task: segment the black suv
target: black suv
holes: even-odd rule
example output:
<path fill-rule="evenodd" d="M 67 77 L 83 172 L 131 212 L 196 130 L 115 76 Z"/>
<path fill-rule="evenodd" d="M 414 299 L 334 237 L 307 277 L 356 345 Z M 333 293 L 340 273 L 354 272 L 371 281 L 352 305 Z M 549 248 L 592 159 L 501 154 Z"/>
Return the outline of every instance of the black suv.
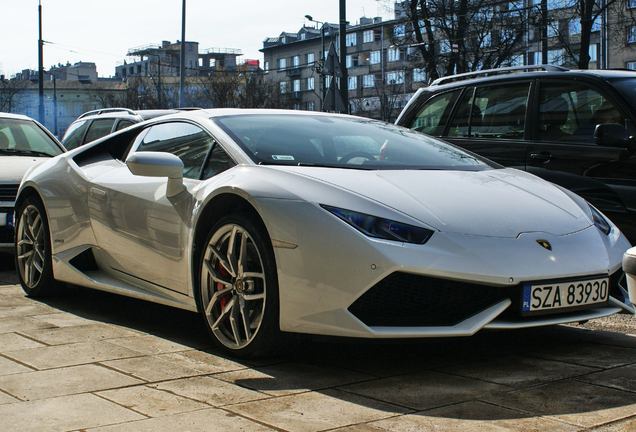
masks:
<path fill-rule="evenodd" d="M 119 130 L 123 129 L 136 123 L 156 117 L 179 112 L 179 109 L 139 110 L 135 111 L 125 108 L 106 108 L 87 112 L 79 116 L 67 129 L 62 139 L 62 143 L 67 150 L 70 150 Z"/>
<path fill-rule="evenodd" d="M 586 199 L 615 222 L 632 243 L 636 243 L 636 80 L 636 71 L 622 70 L 569 70 L 561 67 L 545 65 L 503 68 L 463 74 L 441 78 L 416 93 L 396 120 L 397 124 L 434 136 L 472 151 L 502 165 L 522 169 L 573 191 Z"/>

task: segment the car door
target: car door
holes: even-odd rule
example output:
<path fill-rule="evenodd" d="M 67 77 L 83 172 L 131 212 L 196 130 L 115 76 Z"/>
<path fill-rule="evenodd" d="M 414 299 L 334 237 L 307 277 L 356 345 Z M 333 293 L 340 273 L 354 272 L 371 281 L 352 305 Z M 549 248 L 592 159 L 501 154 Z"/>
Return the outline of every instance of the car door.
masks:
<path fill-rule="evenodd" d="M 123 162 L 116 168 L 93 179 L 89 186 L 89 204 L 92 224 L 98 244 L 105 253 L 111 267 L 124 273 L 181 293 L 187 293 L 190 270 L 187 244 L 191 228 L 191 216 L 194 204 L 193 194 L 199 184 L 202 170 L 214 141 L 210 135 L 197 125 L 175 121 L 158 124 L 144 129 L 137 137 L 131 147 L 133 151 L 157 151 L 175 154 L 184 162 L 184 183 L 187 190 L 170 199 L 166 195 L 167 178 L 134 176 Z"/>
<path fill-rule="evenodd" d="M 537 110 L 535 114 L 536 127 L 532 131 L 528 149 L 528 171 L 567 188 L 582 196 L 618 224 L 633 241 L 636 233 L 636 194 L 636 159 L 626 148 L 596 145 L 594 139 L 594 131 L 597 124 L 614 123 L 628 127 L 631 136 L 636 134 L 628 115 L 609 93 L 591 83 L 579 81 L 541 80 L 535 100 Z"/>

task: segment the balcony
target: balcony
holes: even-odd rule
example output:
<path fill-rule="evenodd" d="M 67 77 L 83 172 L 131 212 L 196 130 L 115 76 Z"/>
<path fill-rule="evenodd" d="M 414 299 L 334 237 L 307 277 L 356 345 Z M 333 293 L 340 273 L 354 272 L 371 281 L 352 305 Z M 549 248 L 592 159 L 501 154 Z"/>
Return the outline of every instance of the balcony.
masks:
<path fill-rule="evenodd" d="M 291 77 L 296 77 L 301 75 L 301 69 L 297 67 L 298 68 L 287 69 L 286 72 L 286 76 Z"/>

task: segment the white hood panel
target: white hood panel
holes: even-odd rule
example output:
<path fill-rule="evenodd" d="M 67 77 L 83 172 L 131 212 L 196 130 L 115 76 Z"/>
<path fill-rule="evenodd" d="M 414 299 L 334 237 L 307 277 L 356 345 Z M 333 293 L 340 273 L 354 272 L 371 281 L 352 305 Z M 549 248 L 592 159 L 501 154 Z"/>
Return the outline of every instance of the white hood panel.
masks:
<path fill-rule="evenodd" d="M 31 167 L 51 158 L 42 157 L 12 156 L 0 156 L 0 181 L 17 182 L 19 183 L 25 174 Z"/>
<path fill-rule="evenodd" d="M 590 223 L 578 205 L 560 190 L 551 184 L 524 172 L 513 169 L 498 169 L 474 172 L 467 171 L 417 170 L 392 170 L 382 171 L 340 170 L 302 167 L 288 170 L 323 181 L 371 199 L 408 215 L 438 230 L 450 233 L 511 238 L 525 232 L 543 232 L 555 235 L 565 235 L 589 227 Z"/>

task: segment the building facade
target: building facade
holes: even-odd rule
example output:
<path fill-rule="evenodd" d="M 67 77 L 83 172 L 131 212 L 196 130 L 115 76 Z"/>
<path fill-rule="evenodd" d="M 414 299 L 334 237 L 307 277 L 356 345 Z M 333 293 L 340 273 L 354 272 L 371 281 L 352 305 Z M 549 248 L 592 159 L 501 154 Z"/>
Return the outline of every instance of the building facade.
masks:
<path fill-rule="evenodd" d="M 133 58 L 134 62 L 124 61 L 116 67 L 115 77 L 121 80 L 126 80 L 129 76 L 152 77 L 180 77 L 181 45 L 179 41 L 172 43 L 168 41 L 162 41 L 161 45 L 152 44 L 128 49 L 127 56 Z M 218 70 L 235 71 L 239 63 L 238 57 L 242 56 L 242 51 L 238 49 L 226 48 L 211 48 L 199 51 L 199 43 L 189 41 L 184 43 L 185 47 L 185 76 L 198 76 L 207 75 Z M 258 60 L 247 60 L 245 64 L 258 68 L 259 64 Z"/>
<path fill-rule="evenodd" d="M 415 90 L 426 83 L 425 75 L 421 70 L 409 67 L 409 57 L 412 49 L 393 46 L 394 34 L 404 30 L 404 22 L 400 19 L 383 21 L 381 17 L 371 18 L 362 17 L 358 24 L 347 26 L 346 45 L 346 64 L 348 76 L 349 101 L 348 112 L 363 116 L 393 121 Z M 264 68 L 266 79 L 280 83 L 281 91 L 292 94 L 295 109 L 320 111 L 325 108 L 325 93 L 330 84 L 330 77 L 322 74 L 324 63 L 332 44 L 337 51 L 339 46 L 337 25 L 324 22 L 320 28 L 304 27 L 295 33 L 283 32 L 277 37 L 269 37 L 263 42 Z"/>

